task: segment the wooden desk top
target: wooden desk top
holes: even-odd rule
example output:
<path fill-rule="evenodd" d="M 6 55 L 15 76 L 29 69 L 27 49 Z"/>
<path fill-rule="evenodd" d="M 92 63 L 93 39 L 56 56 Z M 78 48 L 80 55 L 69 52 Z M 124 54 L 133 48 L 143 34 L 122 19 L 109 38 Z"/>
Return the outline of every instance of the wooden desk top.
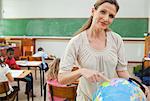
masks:
<path fill-rule="evenodd" d="M 35 67 L 40 65 L 42 62 L 43 61 L 27 61 L 21 60 L 23 61 L 16 61 L 16 64 L 23 67 L 27 66 L 31 67 Z"/>
<path fill-rule="evenodd" d="M 29 74 L 32 73 L 31 70 L 11 70 L 12 72 L 12 75 L 14 78 L 19 78 L 17 79 L 21 78 L 19 79 L 24 78 Z M 17 76 L 14 77 L 13 75 L 15 75 L 13 73 L 18 72 L 18 71 L 22 72 L 19 76 L 15 77 Z"/>

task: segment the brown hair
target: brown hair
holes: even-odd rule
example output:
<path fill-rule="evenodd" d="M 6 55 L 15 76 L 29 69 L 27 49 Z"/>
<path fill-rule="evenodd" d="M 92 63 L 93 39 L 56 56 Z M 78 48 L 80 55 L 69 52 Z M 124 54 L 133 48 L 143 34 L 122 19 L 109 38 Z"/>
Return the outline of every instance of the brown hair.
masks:
<path fill-rule="evenodd" d="M 119 9 L 119 5 L 117 1 L 118 0 L 97 0 L 95 4 L 94 3 L 94 8 L 97 10 L 100 5 L 102 5 L 102 4 L 107 2 L 111 4 L 115 5 L 117 13 Z M 94 16 L 90 16 L 90 17 L 86 22 L 75 34 L 78 34 L 88 29 L 88 27 L 89 29 L 92 23 L 93 17 Z M 111 29 L 106 29 L 106 31 L 109 31 Z"/>
<path fill-rule="evenodd" d="M 0 67 L 3 67 L 7 65 L 5 64 L 4 59 L 3 61 L 1 57 L 3 57 L 4 58 L 1 52 L 0 53 Z"/>
<path fill-rule="evenodd" d="M 52 80 L 57 79 L 59 68 L 60 58 L 55 58 L 52 63 L 49 64 L 49 70 L 47 72 L 47 80 Z"/>

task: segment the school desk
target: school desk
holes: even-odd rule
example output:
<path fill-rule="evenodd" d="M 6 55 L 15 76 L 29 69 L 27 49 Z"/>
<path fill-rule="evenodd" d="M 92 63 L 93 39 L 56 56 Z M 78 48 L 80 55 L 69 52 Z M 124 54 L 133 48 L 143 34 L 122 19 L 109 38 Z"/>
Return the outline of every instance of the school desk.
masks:
<path fill-rule="evenodd" d="M 28 67 L 26 68 L 30 69 L 30 67 L 39 67 L 39 68 L 40 69 L 40 81 L 41 93 L 41 97 L 42 95 L 42 91 L 43 85 L 42 80 L 43 82 L 42 77 L 42 72 L 41 74 L 42 71 L 40 67 L 39 66 L 41 66 L 39 65 L 43 62 L 41 61 L 30 61 L 22 60 L 18 60 L 20 61 L 16 61 L 17 65 L 19 65 L 21 67 Z M 43 78 L 44 78 L 44 77 L 43 76 Z"/>
<path fill-rule="evenodd" d="M 11 70 L 11 73 L 12 75 L 15 80 L 16 82 L 17 80 L 18 87 L 20 90 L 20 84 L 19 83 L 20 79 L 22 79 L 26 77 L 26 76 L 30 74 L 32 77 L 32 73 L 31 70 Z M 29 101 L 29 94 L 27 94 L 27 97 L 28 101 Z M 32 86 L 32 96 L 33 94 L 33 85 Z M 33 101 L 33 95 L 32 97 L 32 101 Z M 33 83 L 33 81 L 31 82 Z"/>

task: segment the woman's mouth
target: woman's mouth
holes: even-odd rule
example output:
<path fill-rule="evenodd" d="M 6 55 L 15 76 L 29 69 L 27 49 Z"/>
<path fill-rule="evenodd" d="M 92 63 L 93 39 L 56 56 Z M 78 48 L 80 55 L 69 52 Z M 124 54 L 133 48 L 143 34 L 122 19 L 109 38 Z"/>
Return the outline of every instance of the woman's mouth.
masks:
<path fill-rule="evenodd" d="M 106 23 L 102 22 L 101 21 L 101 26 L 106 27 L 108 25 Z"/>

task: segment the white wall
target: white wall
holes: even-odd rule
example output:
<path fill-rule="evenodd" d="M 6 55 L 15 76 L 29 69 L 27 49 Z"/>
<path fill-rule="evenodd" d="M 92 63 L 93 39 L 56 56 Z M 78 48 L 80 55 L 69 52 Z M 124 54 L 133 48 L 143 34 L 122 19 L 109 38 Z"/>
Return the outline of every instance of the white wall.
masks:
<path fill-rule="evenodd" d="M 128 41 L 124 41 L 125 45 L 125 47 L 126 57 L 128 61 L 139 61 L 137 62 L 142 61 L 142 59 L 144 56 L 144 41 L 139 41 L 135 42 L 134 40 L 134 42 Z"/>
<path fill-rule="evenodd" d="M 59 18 L 74 17 L 88 17 L 90 13 L 90 7 L 93 5 L 92 0 L 3 0 L 3 17 L 6 18 L 40 18 Z"/>
<path fill-rule="evenodd" d="M 57 56 L 58 57 L 62 57 L 63 55 L 68 42 L 70 41 L 68 40 L 57 40 L 41 39 L 37 39 L 36 42 L 36 51 L 39 47 L 43 47 L 47 53 L 51 53 Z M 127 60 L 132 61 L 142 61 L 142 57 L 144 56 L 144 43 L 143 41 L 135 42 L 125 41 L 124 44 L 125 42 L 125 46 L 126 56 Z"/>
<path fill-rule="evenodd" d="M 57 40 L 43 39 L 36 39 L 36 44 L 35 42 L 36 46 L 36 52 L 39 47 L 43 47 L 46 53 L 55 55 L 57 57 L 62 57 L 62 56 L 64 52 L 66 47 L 69 40 Z"/>
<path fill-rule="evenodd" d="M 122 18 L 127 17 L 136 17 L 134 18 L 145 17 L 143 18 L 148 17 L 148 12 L 147 14 L 148 10 L 147 8 L 148 8 L 147 2 L 150 0 L 118 0 L 120 7 L 120 11 L 118 13 L 119 18 L 120 17 L 124 17 Z"/>
<path fill-rule="evenodd" d="M 0 20 L 2 17 L 2 1 L 0 0 Z"/>
<path fill-rule="evenodd" d="M 82 18 L 83 17 L 89 17 L 91 9 L 91 8 L 93 5 L 95 0 L 2 0 L 3 10 L 3 18 L 63 18 L 70 17 L 74 18 L 78 17 Z M 147 11 L 148 13 L 147 5 L 146 5 L 149 0 L 118 0 L 118 1 L 120 5 L 120 10 L 118 14 L 118 17 L 147 17 L 148 15 Z"/>

